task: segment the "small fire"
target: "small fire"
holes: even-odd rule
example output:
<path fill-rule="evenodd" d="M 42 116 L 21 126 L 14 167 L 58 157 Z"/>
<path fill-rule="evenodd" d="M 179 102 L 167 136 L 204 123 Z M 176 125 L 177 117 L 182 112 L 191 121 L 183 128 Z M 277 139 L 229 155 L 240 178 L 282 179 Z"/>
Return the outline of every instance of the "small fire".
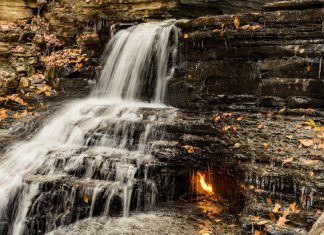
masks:
<path fill-rule="evenodd" d="M 212 185 L 205 182 L 205 175 L 202 175 L 202 174 L 198 172 L 198 174 L 200 178 L 200 184 L 203 190 L 204 190 L 209 193 L 209 194 L 214 195 L 213 190 L 213 189 Z"/>

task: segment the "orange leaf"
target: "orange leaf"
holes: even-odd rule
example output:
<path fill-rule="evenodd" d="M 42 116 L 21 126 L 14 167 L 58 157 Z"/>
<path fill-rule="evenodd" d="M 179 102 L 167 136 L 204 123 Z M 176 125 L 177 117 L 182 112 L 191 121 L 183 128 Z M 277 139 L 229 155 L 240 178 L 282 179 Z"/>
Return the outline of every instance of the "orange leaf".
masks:
<path fill-rule="evenodd" d="M 240 22 L 239 19 L 237 15 L 235 15 L 234 18 L 234 24 L 237 30 L 240 26 Z"/>
<path fill-rule="evenodd" d="M 218 123 L 220 121 L 221 117 L 219 116 L 217 116 L 213 118 L 213 122 L 216 123 Z"/>
<path fill-rule="evenodd" d="M 261 234 L 259 230 L 255 230 L 254 233 L 254 235 L 260 235 Z"/>
<path fill-rule="evenodd" d="M 268 214 L 272 222 L 273 220 L 275 223 L 276 220 L 275 215 L 271 212 Z"/>

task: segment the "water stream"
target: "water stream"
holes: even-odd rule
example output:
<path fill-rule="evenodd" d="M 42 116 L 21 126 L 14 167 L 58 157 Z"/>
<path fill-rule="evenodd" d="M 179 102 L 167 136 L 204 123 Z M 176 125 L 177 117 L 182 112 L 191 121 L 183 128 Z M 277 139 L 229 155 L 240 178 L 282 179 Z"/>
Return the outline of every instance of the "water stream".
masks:
<path fill-rule="evenodd" d="M 159 125 L 175 117 L 176 110 L 163 104 L 167 81 L 172 75 L 177 54 L 178 30 L 172 21 L 158 23 L 146 23 L 118 32 L 107 46 L 103 59 L 103 71 L 96 87 L 89 98 L 71 102 L 59 112 L 30 140 L 16 144 L 0 159 L 0 234 L 39 234 L 50 231 L 59 226 L 69 224 L 80 219 L 96 215 L 107 216 L 119 209 L 125 218 L 129 215 L 132 202 L 136 203 L 135 207 L 140 210 L 148 210 L 153 207 L 158 193 L 155 183 L 148 175 L 149 166 L 154 165 L 156 160 L 150 154 L 152 141 L 162 139 L 163 132 Z"/>

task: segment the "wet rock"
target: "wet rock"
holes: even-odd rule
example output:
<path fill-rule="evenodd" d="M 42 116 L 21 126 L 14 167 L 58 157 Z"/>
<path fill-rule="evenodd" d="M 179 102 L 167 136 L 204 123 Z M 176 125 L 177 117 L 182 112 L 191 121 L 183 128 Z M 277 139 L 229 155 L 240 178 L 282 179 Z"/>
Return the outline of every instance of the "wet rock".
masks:
<path fill-rule="evenodd" d="M 322 27 L 323 9 L 310 7 L 303 10 L 288 10 L 277 12 L 268 12 L 248 13 L 237 16 L 239 25 L 235 25 L 233 15 L 225 15 L 201 17 L 194 20 L 179 22 L 178 25 L 183 29 L 182 42 L 182 60 L 179 66 L 179 74 L 169 82 L 169 95 L 171 104 L 180 107 L 207 107 L 211 108 L 216 104 L 229 100 L 224 98 L 233 95 L 237 97 L 244 96 L 254 96 L 256 102 L 244 102 L 240 99 L 233 101 L 235 105 L 242 105 L 246 107 L 254 107 L 254 105 L 304 107 L 323 107 L 321 100 L 324 87 L 322 70 L 323 66 L 323 43 L 321 39 L 323 35 Z M 290 28 L 297 21 L 299 26 Z M 187 99 L 182 99 L 182 95 L 187 96 Z M 178 104 L 171 102 L 176 100 Z"/>

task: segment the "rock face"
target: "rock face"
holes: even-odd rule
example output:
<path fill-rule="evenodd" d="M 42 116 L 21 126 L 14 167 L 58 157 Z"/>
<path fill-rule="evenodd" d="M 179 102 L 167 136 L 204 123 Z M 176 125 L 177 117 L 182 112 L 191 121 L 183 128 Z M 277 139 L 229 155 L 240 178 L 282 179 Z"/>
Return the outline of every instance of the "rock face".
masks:
<path fill-rule="evenodd" d="M 16 22 L 16 21 L 25 19 L 32 18 L 34 13 L 33 13 L 36 8 L 37 10 L 37 1 L 35 0 L 2 0 L 0 4 L 0 20 L 5 20 L 12 21 Z"/>
<path fill-rule="evenodd" d="M 323 8 L 317 9 L 293 10 L 258 13 L 251 13 L 239 15 L 227 15 L 203 17 L 184 23 L 178 23 L 184 33 L 183 37 L 182 58 L 179 71 L 179 77 L 170 82 L 170 103 L 182 107 L 212 107 L 219 104 L 228 104 L 236 101 L 241 105 L 246 105 L 251 107 L 260 106 L 268 106 L 281 107 L 285 106 L 298 107 L 324 107 L 323 98 L 324 83 L 323 66 L 323 33 L 322 29 L 323 15 Z"/>

